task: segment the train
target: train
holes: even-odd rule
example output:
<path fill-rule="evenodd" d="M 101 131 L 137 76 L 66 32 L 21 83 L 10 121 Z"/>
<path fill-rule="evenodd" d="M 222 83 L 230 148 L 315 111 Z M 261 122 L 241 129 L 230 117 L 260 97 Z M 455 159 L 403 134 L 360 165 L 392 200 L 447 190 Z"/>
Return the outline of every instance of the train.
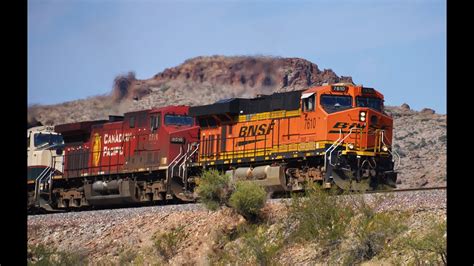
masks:
<path fill-rule="evenodd" d="M 230 176 L 231 180 L 250 180 L 263 186 L 270 194 L 302 191 L 308 183 L 319 183 L 325 188 L 335 187 L 344 191 L 363 191 L 396 188 L 397 170 L 400 158 L 392 148 L 393 120 L 384 110 L 384 96 L 376 89 L 350 83 L 335 83 L 311 87 L 305 90 L 283 92 L 249 98 L 233 98 L 220 100 L 212 104 L 197 106 L 169 106 L 125 113 L 123 116 L 109 116 L 108 120 L 87 121 L 57 125 L 53 128 L 33 128 L 28 130 L 28 209 L 61 210 L 149 203 L 194 202 L 197 197 L 195 191 L 204 170 L 213 169 Z M 30 160 L 31 155 L 44 159 Z"/>

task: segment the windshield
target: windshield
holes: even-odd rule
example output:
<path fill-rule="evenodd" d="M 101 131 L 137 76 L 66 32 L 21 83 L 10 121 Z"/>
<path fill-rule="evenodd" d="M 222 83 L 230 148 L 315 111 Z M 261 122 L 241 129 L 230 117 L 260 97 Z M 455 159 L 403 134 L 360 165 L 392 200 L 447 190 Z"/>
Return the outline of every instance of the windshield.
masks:
<path fill-rule="evenodd" d="M 321 105 L 327 113 L 331 113 L 351 108 L 352 106 L 352 98 L 351 96 L 331 95 L 321 95 Z"/>
<path fill-rule="evenodd" d="M 193 118 L 188 116 L 174 115 L 165 115 L 165 124 L 168 125 L 185 125 L 192 126 L 193 124 Z"/>
<path fill-rule="evenodd" d="M 374 109 L 380 112 L 382 112 L 382 100 L 378 98 L 364 97 L 356 97 L 357 106 L 360 107 L 366 107 Z"/>
<path fill-rule="evenodd" d="M 34 143 L 35 147 L 41 146 L 45 144 L 51 144 L 49 145 L 57 144 L 61 144 L 63 143 L 63 139 L 61 135 L 52 134 L 48 133 L 49 134 L 40 133 L 34 135 Z"/>

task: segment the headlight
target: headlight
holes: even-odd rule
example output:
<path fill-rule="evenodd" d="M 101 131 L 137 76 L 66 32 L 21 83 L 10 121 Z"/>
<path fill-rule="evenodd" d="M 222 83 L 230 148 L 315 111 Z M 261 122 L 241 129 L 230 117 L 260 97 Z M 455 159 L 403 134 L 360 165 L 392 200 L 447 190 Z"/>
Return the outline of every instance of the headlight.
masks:
<path fill-rule="evenodd" d="M 383 146 L 382 149 L 385 153 L 386 152 L 388 151 L 388 147 L 387 146 Z"/>
<path fill-rule="evenodd" d="M 360 117 L 360 121 L 365 121 L 367 119 L 364 117 Z"/>
<path fill-rule="evenodd" d="M 353 148 L 354 150 L 354 144 L 350 143 L 348 144 L 348 148 L 352 150 Z"/>
<path fill-rule="evenodd" d="M 360 111 L 359 115 L 360 121 L 365 121 L 366 119 L 366 112 L 364 111 Z"/>

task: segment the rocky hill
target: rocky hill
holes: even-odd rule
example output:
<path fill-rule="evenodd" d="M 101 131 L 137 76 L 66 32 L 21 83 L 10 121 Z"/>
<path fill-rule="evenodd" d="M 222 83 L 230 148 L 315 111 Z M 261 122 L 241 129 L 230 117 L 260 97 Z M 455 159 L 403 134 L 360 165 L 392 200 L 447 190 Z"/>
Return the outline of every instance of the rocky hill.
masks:
<path fill-rule="evenodd" d="M 394 150 L 397 151 L 401 158 L 399 169 L 399 179 L 402 184 L 398 184 L 398 188 L 443 186 L 446 185 L 447 177 L 446 167 L 447 153 L 446 149 L 447 141 L 446 129 L 447 125 L 447 115 L 435 114 L 433 110 L 426 108 L 418 112 L 409 109 L 408 105 L 405 104 L 400 107 L 391 107 L 386 110 L 394 119 Z"/>
<path fill-rule="evenodd" d="M 133 72 L 119 76 L 115 79 L 112 91 L 109 95 L 103 95 L 54 105 L 42 106 L 31 106 L 28 110 L 28 122 L 32 124 L 38 121 L 44 124 L 57 124 L 96 119 L 106 119 L 108 115 L 121 114 L 128 111 L 178 104 L 195 105 L 208 104 L 224 98 L 237 97 L 253 97 L 259 94 L 270 94 L 276 91 L 287 91 L 304 89 L 310 86 L 324 83 L 345 82 L 352 82 L 352 77 L 339 77 L 330 69 L 320 70 L 317 65 L 306 60 L 297 58 L 255 57 L 247 57 L 243 56 L 235 57 L 214 56 L 210 57 L 198 57 L 188 60 L 176 67 L 167 69 L 151 78 L 144 80 L 137 80 Z"/>
<path fill-rule="evenodd" d="M 167 69 L 147 80 L 137 80 L 133 72 L 119 76 L 115 79 L 113 88 L 110 94 L 97 96 L 55 105 L 42 106 L 38 105 L 30 106 L 28 110 L 28 123 L 32 125 L 39 122 L 43 124 L 56 124 L 99 119 L 107 119 L 108 115 L 121 115 L 125 112 L 130 111 L 175 104 L 198 105 L 212 103 L 223 98 L 238 97 L 252 97 L 258 94 L 269 94 L 276 92 L 297 90 L 324 83 L 345 82 L 353 82 L 351 77 L 338 76 L 330 69 L 320 70 L 316 64 L 300 58 L 253 57 L 240 56 L 236 57 L 212 56 L 189 59 L 179 66 Z M 435 186 L 446 183 L 446 115 L 435 114 L 433 110 L 427 109 L 420 112 L 411 110 L 406 104 L 401 107 L 387 107 L 386 111 L 394 117 L 395 134 L 394 139 L 395 148 L 401 156 L 400 175 L 401 187 Z"/>

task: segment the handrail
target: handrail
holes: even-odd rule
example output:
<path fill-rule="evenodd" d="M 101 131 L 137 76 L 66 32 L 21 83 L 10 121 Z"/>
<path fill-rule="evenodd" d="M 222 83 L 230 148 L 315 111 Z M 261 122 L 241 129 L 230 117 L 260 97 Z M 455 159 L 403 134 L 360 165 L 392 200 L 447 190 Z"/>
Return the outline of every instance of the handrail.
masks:
<path fill-rule="evenodd" d="M 394 170 L 398 169 L 399 165 L 400 167 L 401 158 L 398 153 L 395 150 L 391 149 L 393 150 L 388 149 L 388 146 L 385 144 L 384 139 L 384 132 L 383 130 L 381 131 L 382 137 L 382 144 L 387 147 L 388 153 L 389 152 L 392 156 L 392 162 L 394 162 L 394 160 L 395 160 L 393 155 L 395 154 L 398 159 L 398 163 L 395 167 L 394 165 Z M 388 138 L 387 139 L 388 141 Z"/>
<path fill-rule="evenodd" d="M 192 157 L 198 150 L 199 144 L 196 144 L 196 145 L 194 149 L 195 150 L 191 150 L 192 149 L 192 145 L 190 144 L 188 144 L 188 151 L 187 153 L 184 161 L 180 164 L 179 169 L 179 173 L 183 180 L 184 183 L 186 176 L 185 177 L 186 170 L 186 166 L 185 164 L 187 163 L 188 159 Z M 183 169 L 183 173 L 181 176 L 181 169 Z M 191 151 L 190 153 L 189 151 L 190 149 Z"/>
<path fill-rule="evenodd" d="M 333 149 L 333 147 L 340 139 L 342 135 L 342 129 L 340 129 L 339 136 L 337 140 L 325 151 L 324 164 L 324 169 L 326 169 L 326 165 L 327 159 L 326 161 L 327 157 L 327 153 L 329 152 L 329 150 Z"/>
<path fill-rule="evenodd" d="M 34 197 L 36 202 L 38 200 L 39 192 L 39 185 L 44 176 L 46 176 L 49 171 L 52 168 L 49 166 L 47 166 L 38 176 L 35 180 L 35 190 Z"/>
<path fill-rule="evenodd" d="M 178 175 L 181 176 L 182 176 L 181 171 L 182 173 L 182 168 L 184 167 L 181 167 L 185 164 L 188 157 L 188 156 L 190 149 L 190 145 L 188 142 L 187 149 L 187 150 L 185 154 L 184 155 L 184 159 L 182 163 L 178 166 Z M 186 169 L 183 169 L 183 173 L 184 175 L 184 170 Z M 182 159 L 178 160 L 181 161 L 181 160 Z"/>
<path fill-rule="evenodd" d="M 180 147 L 180 152 L 170 164 L 169 163 L 168 169 L 168 173 L 167 173 L 170 179 L 173 175 L 173 173 L 174 165 L 178 164 L 177 163 L 177 160 L 181 158 L 182 158 L 182 147 Z M 171 170 L 171 175 L 169 172 L 170 168 Z"/>
<path fill-rule="evenodd" d="M 337 147 L 348 137 L 352 134 L 352 130 L 355 129 L 360 129 L 358 128 L 355 127 L 351 128 L 349 132 L 344 138 L 340 140 L 330 153 L 329 158 L 329 163 L 333 166 L 335 165 L 331 163 L 332 154 Z"/>
<path fill-rule="evenodd" d="M 52 176 L 55 170 L 55 155 L 54 157 L 51 153 L 51 165 L 46 167 L 35 180 L 35 186 L 34 197 L 36 202 L 38 201 L 41 191 L 40 184 L 45 183 L 42 181 L 46 178 L 50 179 L 47 181 L 49 182 L 52 178 Z M 47 188 L 51 189 L 50 187 Z"/>
<path fill-rule="evenodd" d="M 342 129 L 340 129 L 340 134 L 339 138 L 335 141 L 331 147 L 326 150 L 325 155 L 325 159 L 324 166 L 326 169 L 326 159 L 328 151 L 329 153 L 329 163 L 333 166 L 335 165 L 331 162 L 332 154 L 337 147 L 340 146 L 343 141 L 353 133 L 351 132 L 355 129 L 358 130 L 359 128 L 354 127 L 352 128 L 351 128 L 347 135 L 345 137 L 341 138 L 342 133 Z"/>

